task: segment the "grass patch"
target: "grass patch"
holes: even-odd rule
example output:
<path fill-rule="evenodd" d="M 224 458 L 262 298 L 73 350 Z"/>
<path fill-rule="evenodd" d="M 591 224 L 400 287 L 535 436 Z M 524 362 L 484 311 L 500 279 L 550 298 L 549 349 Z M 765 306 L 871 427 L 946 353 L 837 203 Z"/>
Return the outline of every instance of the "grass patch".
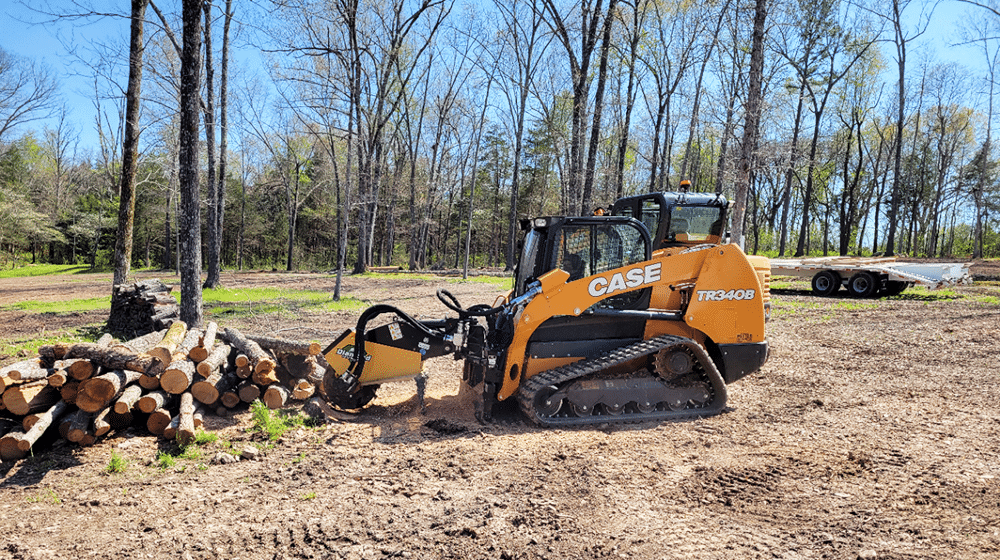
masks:
<path fill-rule="evenodd" d="M 199 429 L 195 435 L 194 444 L 201 446 L 217 442 L 219 438 L 217 434 Z"/>
<path fill-rule="evenodd" d="M 450 283 L 461 284 L 466 283 L 487 284 L 494 285 L 500 288 L 507 289 L 512 288 L 513 278 L 509 276 L 484 276 L 471 276 L 466 279 L 458 278 L 448 278 L 446 282 Z"/>
<path fill-rule="evenodd" d="M 316 498 L 317 496 L 316 492 L 309 492 L 304 494 L 300 497 L 304 500 L 311 500 Z"/>
<path fill-rule="evenodd" d="M 49 488 L 33 496 L 27 498 L 27 503 L 40 503 L 42 502 L 54 504 L 61 504 L 62 500 L 53 489 Z"/>
<path fill-rule="evenodd" d="M 162 470 L 166 470 L 175 467 L 177 463 L 177 460 L 175 456 L 167 452 L 162 451 L 158 451 L 156 456 L 154 459 L 154 463 Z"/>
<path fill-rule="evenodd" d="M 87 265 L 65 265 L 41 264 L 39 265 L 29 265 L 17 268 L 6 270 L 0 270 L 0 279 L 5 278 L 13 278 L 32 277 L 65 274 L 74 274 L 88 272 L 95 272 Z"/>
<path fill-rule="evenodd" d="M 349 297 L 334 301 L 331 292 L 310 290 L 284 289 L 272 287 L 264 287 L 245 289 L 229 289 L 223 288 L 203 290 L 203 301 L 207 314 L 216 316 L 237 317 L 267 314 L 293 313 L 298 310 L 309 309 L 328 312 L 345 311 L 358 311 L 368 307 L 368 302 Z"/>
<path fill-rule="evenodd" d="M 47 302 L 25 301 L 1 307 L 0 310 L 19 310 L 32 313 L 50 313 L 60 315 L 65 315 L 92 311 L 97 310 L 110 310 L 110 303 L 111 295 L 104 297 Z"/>
<path fill-rule="evenodd" d="M 973 301 L 986 305 L 1000 305 L 1000 297 L 993 295 L 980 295 L 972 297 Z"/>
<path fill-rule="evenodd" d="M 381 279 L 407 279 L 429 281 L 440 278 L 440 277 L 427 274 L 416 274 L 399 272 L 398 273 L 370 272 L 366 272 L 355 276 L 364 278 Z"/>
<path fill-rule="evenodd" d="M 128 461 L 120 454 L 116 451 L 113 450 L 109 462 L 103 471 L 109 474 L 117 474 L 124 473 L 128 467 Z"/>
<path fill-rule="evenodd" d="M 259 399 L 250 404 L 253 422 L 248 431 L 264 433 L 270 441 L 275 441 L 281 438 L 287 431 L 299 427 L 313 427 L 312 419 L 301 414 L 297 411 L 293 412 L 282 410 L 272 411 Z"/>

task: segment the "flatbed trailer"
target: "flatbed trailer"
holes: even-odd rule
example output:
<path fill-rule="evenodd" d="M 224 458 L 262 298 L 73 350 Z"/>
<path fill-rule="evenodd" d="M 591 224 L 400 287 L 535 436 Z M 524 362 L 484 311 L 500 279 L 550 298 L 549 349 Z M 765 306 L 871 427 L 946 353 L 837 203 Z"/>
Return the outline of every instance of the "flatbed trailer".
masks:
<path fill-rule="evenodd" d="M 817 295 L 830 296 L 836 294 L 843 285 L 851 296 L 868 298 L 882 296 L 897 295 L 909 287 L 919 284 L 933 290 L 972 282 L 969 272 L 970 263 L 914 263 L 898 262 L 895 257 L 843 257 L 838 256 L 792 259 L 770 259 L 772 276 L 789 276 L 811 278 L 812 291 Z"/>

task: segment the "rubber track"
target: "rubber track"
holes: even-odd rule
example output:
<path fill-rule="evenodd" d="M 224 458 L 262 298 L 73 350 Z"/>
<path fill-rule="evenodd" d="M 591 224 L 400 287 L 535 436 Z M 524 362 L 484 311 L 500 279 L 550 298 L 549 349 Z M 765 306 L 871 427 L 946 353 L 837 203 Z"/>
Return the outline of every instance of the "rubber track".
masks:
<path fill-rule="evenodd" d="M 517 396 L 519 405 L 523 413 L 536 424 L 549 427 L 567 427 L 600 424 L 625 423 L 695 418 L 719 413 L 725 408 L 727 395 L 724 381 L 714 363 L 702 346 L 692 339 L 671 335 L 663 335 L 627 346 L 622 347 L 590 360 L 584 360 L 542 372 L 533 376 L 520 387 Z M 692 350 L 702 366 L 714 392 L 714 398 L 708 406 L 695 409 L 673 410 L 658 410 L 647 414 L 627 411 L 620 415 L 562 416 L 551 417 L 536 414 L 533 403 L 537 393 L 544 388 L 552 386 L 560 388 L 565 384 L 579 378 L 595 374 L 613 367 L 676 345 L 683 345 Z"/>

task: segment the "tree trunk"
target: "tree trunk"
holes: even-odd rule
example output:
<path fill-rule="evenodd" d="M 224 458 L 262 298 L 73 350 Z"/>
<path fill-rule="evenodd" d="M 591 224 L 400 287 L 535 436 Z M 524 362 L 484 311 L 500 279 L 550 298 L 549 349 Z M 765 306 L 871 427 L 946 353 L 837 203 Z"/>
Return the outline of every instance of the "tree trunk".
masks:
<path fill-rule="evenodd" d="M 755 156 L 760 114 L 761 96 L 763 73 L 763 53 L 765 34 L 765 22 L 767 14 L 767 0 L 755 0 L 755 11 L 749 80 L 742 151 L 738 179 L 736 183 L 735 201 L 732 217 L 732 241 L 742 248 L 744 244 L 744 222 L 747 200 Z"/>
<path fill-rule="evenodd" d="M 202 4 L 200 0 L 183 0 L 183 48 L 181 60 L 180 117 L 180 140 L 179 172 L 182 208 L 180 229 L 181 281 L 181 320 L 192 327 L 199 327 L 203 319 L 201 282 L 201 233 L 198 136 L 199 128 L 199 107 L 201 82 L 200 67 Z"/>
<path fill-rule="evenodd" d="M 204 125 L 207 156 L 207 173 L 206 182 L 207 186 L 206 245 L 207 276 L 202 289 L 218 287 L 220 275 L 220 264 L 221 232 L 219 228 L 220 222 L 217 217 L 218 207 L 218 191 L 216 183 L 216 161 L 214 91 L 214 75 L 211 18 L 213 0 L 203 0 L 204 24 L 203 28 L 205 81 L 203 102 L 205 121 Z"/>

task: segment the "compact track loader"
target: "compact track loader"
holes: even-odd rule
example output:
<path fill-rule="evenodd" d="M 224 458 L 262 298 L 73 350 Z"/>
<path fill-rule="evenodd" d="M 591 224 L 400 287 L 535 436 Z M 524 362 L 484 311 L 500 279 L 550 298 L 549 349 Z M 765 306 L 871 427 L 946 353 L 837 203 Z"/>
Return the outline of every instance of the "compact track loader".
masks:
<path fill-rule="evenodd" d="M 514 397 L 525 415 L 540 426 L 564 426 L 704 416 L 722 412 L 726 403 L 726 385 L 760 369 L 768 355 L 765 325 L 769 312 L 769 264 L 766 258 L 745 255 L 738 245 L 723 243 L 728 203 L 723 196 L 678 192 L 641 195 L 618 200 L 607 216 L 538 218 L 522 222 L 524 234 L 512 290 L 492 305 L 478 304 L 464 309 L 448 291 L 438 290 L 438 299 L 458 316 L 432 321 L 418 320 L 391 305 L 375 305 L 361 314 L 355 329 L 346 331 L 323 352 L 330 366 L 324 380 L 323 395 L 333 406 L 348 410 L 361 408 L 372 400 L 379 384 L 418 377 L 425 359 L 451 354 L 464 361 L 463 390 L 471 390 L 477 419 L 488 421 L 497 403 Z M 384 313 L 394 316 L 390 323 L 368 329 L 368 323 Z"/>

